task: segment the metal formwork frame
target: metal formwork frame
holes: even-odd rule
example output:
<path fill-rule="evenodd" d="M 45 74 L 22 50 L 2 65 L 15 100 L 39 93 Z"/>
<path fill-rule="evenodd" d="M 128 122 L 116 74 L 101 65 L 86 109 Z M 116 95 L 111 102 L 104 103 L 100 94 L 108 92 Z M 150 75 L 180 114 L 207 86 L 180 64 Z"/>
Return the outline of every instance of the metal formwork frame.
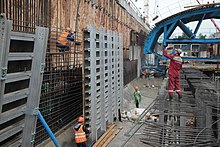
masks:
<path fill-rule="evenodd" d="M 90 63 L 90 77 L 91 91 L 90 89 L 91 95 L 91 117 L 90 115 L 91 123 L 91 134 L 92 140 L 95 140 L 97 137 L 96 123 L 97 122 L 96 117 L 97 117 L 96 112 L 96 94 L 96 68 L 96 53 L 95 49 L 96 41 L 95 43 L 96 33 L 95 28 L 94 26 L 90 26 L 88 29 L 88 30 L 90 33 L 90 38 L 89 36 L 90 42 L 90 59 L 89 57 Z"/>
<path fill-rule="evenodd" d="M 100 60 L 100 89 L 101 105 L 101 130 L 105 131 L 106 130 L 105 115 L 105 101 L 106 103 L 105 97 L 106 99 L 105 94 L 105 49 L 106 51 L 105 46 L 104 38 L 105 39 L 104 29 L 102 26 L 99 30 L 99 41 L 100 45 L 99 43 Z"/>
<path fill-rule="evenodd" d="M 91 79 L 86 81 L 85 86 L 85 98 L 86 102 L 85 107 L 88 110 L 85 110 L 86 114 L 86 118 L 89 118 L 89 122 L 85 122 L 91 126 L 91 136 L 92 140 L 97 140 L 100 135 L 107 129 L 107 124 L 113 122 L 113 118 L 118 116 L 118 109 L 120 109 L 123 96 L 123 79 L 120 77 L 123 76 L 123 63 L 122 36 L 118 37 L 118 33 L 109 30 L 106 34 L 104 28 L 100 28 L 97 32 L 94 26 L 90 26 L 85 33 L 85 53 L 85 77 Z M 118 42 L 121 41 L 121 43 Z"/>
<path fill-rule="evenodd" d="M 41 87 L 42 83 L 44 70 L 45 64 L 45 59 L 47 44 L 49 28 L 36 27 L 36 31 L 35 33 L 36 35 L 34 45 L 34 50 L 33 55 L 34 55 L 31 68 L 32 74 L 30 78 L 29 89 L 29 93 L 27 101 L 27 103 L 25 111 L 25 124 L 23 132 L 23 135 L 22 146 L 33 146 L 34 141 L 34 137 L 36 133 L 35 130 L 36 129 L 37 117 L 36 113 L 38 109 L 40 100 Z"/>
<path fill-rule="evenodd" d="M 11 35 L 12 22 L 4 19 L 0 17 L 0 43 L 1 41 L 0 48 L 0 123 L 1 121 L 1 117 L 2 109 L 3 99 L 5 87 L 5 83 L 7 71 L 8 58 L 10 42 L 10 33 Z"/>
<path fill-rule="evenodd" d="M 112 77 L 111 79 L 112 71 L 112 52 L 111 54 L 112 50 L 112 32 L 113 34 L 112 30 L 108 30 L 108 45 L 107 43 L 108 47 L 108 121 L 111 122 L 113 121 L 113 114 L 111 109 L 112 107 L 112 103 L 113 99 L 112 101 L 113 98 L 111 97 L 113 97 L 111 93 L 112 93 Z"/>
<path fill-rule="evenodd" d="M 121 34 L 119 34 L 119 52 L 118 50 L 119 54 L 119 58 L 118 56 L 119 63 L 119 67 L 118 70 L 119 68 L 118 77 L 119 82 L 118 80 L 119 88 L 120 91 L 119 92 L 120 97 L 119 100 L 120 101 L 119 104 L 119 109 L 121 109 L 122 111 L 123 107 L 123 97 L 124 99 L 123 87 L 124 83 L 122 82 L 124 81 L 123 76 L 123 35 Z"/>
<path fill-rule="evenodd" d="M 42 77 L 43 77 L 45 55 L 46 51 L 48 34 L 48 28 L 36 27 L 36 34 L 31 34 L 11 31 L 12 27 L 12 22 L 3 18 L 0 18 L 0 43 L 1 41 L 0 50 L 0 92 L 0 127 L 1 125 L 0 134 L 0 143 L 6 146 L 33 146 L 37 116 L 38 109 L 40 97 Z M 27 64 L 18 71 L 13 69 L 15 63 L 19 63 L 21 61 L 30 61 L 30 69 Z M 16 43 L 14 41 L 20 42 L 24 41 L 24 47 L 20 48 L 14 48 Z M 33 44 L 33 48 L 29 47 L 25 48 L 25 43 L 30 43 L 31 41 Z M 16 88 L 16 85 L 21 84 L 18 82 L 24 82 Z M 11 89 L 12 84 L 14 87 Z M 33 49 L 33 52 L 29 51 Z M 10 140 L 9 138 L 15 138 Z"/>

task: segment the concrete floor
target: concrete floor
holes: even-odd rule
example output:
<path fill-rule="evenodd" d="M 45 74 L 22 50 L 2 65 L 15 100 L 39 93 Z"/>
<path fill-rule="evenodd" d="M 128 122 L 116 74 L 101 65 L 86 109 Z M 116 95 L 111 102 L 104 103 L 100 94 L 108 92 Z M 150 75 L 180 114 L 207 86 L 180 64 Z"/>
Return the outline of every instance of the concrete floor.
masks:
<path fill-rule="evenodd" d="M 156 98 L 161 85 L 163 81 L 162 79 L 154 78 L 143 79 L 141 78 L 137 78 L 124 87 L 124 97 L 123 106 L 125 111 L 129 111 L 134 108 L 135 108 L 135 104 L 134 104 L 132 99 L 131 96 L 134 91 L 134 87 L 138 85 L 139 89 L 143 96 L 142 101 L 140 104 L 140 108 L 145 108 Z M 122 122 L 116 122 L 117 127 L 124 127 L 110 143 L 107 147 L 118 147 L 122 145 L 127 138 L 124 134 L 133 124 L 132 122 L 127 120 L 123 120 Z M 75 147 L 76 145 L 73 140 L 74 139 L 73 132 L 72 128 L 70 123 L 70 127 L 66 127 L 68 128 L 59 133 L 60 134 L 57 138 L 61 146 L 62 147 Z M 143 135 L 136 135 L 125 145 L 128 147 L 138 147 L 147 146 L 142 143 L 141 143 L 139 139 Z M 54 147 L 54 146 L 53 142 L 49 141 L 49 144 L 47 140 L 47 142 L 43 143 L 37 147 Z M 141 129 L 136 133 L 141 133 Z M 89 142 L 87 145 L 89 146 Z"/>
<path fill-rule="evenodd" d="M 147 79 L 143 79 L 139 78 L 140 79 L 137 79 L 128 84 L 124 89 L 124 109 L 125 111 L 129 111 L 134 108 L 136 107 L 131 99 L 131 95 L 133 92 L 133 88 L 134 86 L 138 86 L 140 91 L 141 92 L 143 97 L 142 101 L 140 105 L 140 108 L 145 108 L 156 98 L 161 85 L 163 81 L 162 79 L 152 78 Z M 128 137 L 124 135 L 127 130 L 132 127 L 133 123 L 133 122 L 126 120 L 125 120 L 121 122 L 117 122 L 117 127 L 124 127 L 110 143 L 108 146 L 109 147 L 119 147 L 125 142 Z M 128 147 L 146 147 L 147 145 L 140 142 L 140 138 L 144 136 L 140 135 L 134 135 L 130 140 L 125 146 Z M 143 128 L 140 128 L 137 134 L 141 133 Z M 154 87 L 151 86 L 154 85 Z"/>

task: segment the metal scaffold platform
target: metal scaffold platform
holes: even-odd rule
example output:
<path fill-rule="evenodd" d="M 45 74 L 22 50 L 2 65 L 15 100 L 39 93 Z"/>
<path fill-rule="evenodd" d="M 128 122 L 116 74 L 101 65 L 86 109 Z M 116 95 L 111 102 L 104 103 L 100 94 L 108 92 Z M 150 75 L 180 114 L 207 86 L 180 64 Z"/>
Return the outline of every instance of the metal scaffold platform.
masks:
<path fill-rule="evenodd" d="M 166 79 L 164 80 L 160 90 L 158 96 L 145 110 L 139 117 L 131 128 L 125 134 L 129 138 L 121 145 L 124 146 L 129 145 L 129 141 L 132 141 L 132 137 L 137 134 L 141 134 L 140 141 L 147 146 L 219 146 L 219 120 L 219 81 L 214 81 L 204 74 L 198 70 L 188 69 L 183 69 L 181 79 L 181 85 L 183 93 L 183 97 L 180 102 L 176 96 L 172 101 L 167 100 L 168 97 L 166 89 L 167 81 Z M 148 120 L 149 116 L 156 116 L 160 119 Z"/>

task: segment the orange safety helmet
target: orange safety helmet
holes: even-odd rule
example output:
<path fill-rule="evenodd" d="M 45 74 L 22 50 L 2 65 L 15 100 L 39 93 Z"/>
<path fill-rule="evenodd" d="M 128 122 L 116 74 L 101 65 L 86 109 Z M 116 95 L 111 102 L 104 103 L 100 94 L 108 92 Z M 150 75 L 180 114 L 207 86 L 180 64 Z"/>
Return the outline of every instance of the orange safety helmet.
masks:
<path fill-rule="evenodd" d="M 135 86 L 135 90 L 138 90 L 138 86 Z"/>
<path fill-rule="evenodd" d="M 78 119 L 78 123 L 83 123 L 84 122 L 84 118 L 83 117 L 79 117 Z"/>

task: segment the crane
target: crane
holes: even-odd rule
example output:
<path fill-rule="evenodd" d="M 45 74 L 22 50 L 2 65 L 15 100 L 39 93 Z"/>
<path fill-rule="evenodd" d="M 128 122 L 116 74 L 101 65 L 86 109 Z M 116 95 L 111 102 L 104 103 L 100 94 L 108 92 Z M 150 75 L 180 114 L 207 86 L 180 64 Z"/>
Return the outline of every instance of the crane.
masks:
<path fill-rule="evenodd" d="M 220 31 L 220 29 L 214 20 L 215 19 L 210 18 L 212 19 L 210 19 L 211 21 L 218 31 L 219 33 Z M 200 5 L 202 4 L 198 1 L 200 0 L 196 0 L 199 5 Z"/>

